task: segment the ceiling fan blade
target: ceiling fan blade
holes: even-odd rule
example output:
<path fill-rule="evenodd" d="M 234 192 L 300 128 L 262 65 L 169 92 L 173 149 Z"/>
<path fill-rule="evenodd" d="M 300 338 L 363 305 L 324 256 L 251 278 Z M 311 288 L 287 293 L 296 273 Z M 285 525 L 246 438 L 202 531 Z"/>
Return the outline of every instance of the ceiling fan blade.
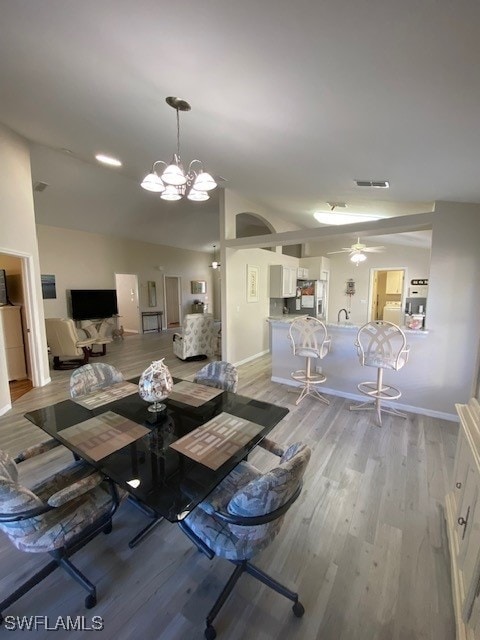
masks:
<path fill-rule="evenodd" d="M 370 252 L 383 252 L 385 249 L 385 247 L 381 246 L 377 246 L 375 247 L 367 247 L 363 250 L 365 251 Z"/>
<path fill-rule="evenodd" d="M 349 252 L 352 250 L 349 248 L 343 248 L 340 250 L 331 252 L 327 252 L 327 255 L 337 254 L 342 253 Z"/>

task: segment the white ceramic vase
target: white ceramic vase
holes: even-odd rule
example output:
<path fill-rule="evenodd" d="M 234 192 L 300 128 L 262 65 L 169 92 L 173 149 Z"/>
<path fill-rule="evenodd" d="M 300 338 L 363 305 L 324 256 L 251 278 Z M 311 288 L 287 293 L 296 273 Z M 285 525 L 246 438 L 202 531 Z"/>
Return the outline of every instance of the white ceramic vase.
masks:
<path fill-rule="evenodd" d="M 142 374 L 139 381 L 139 393 L 140 397 L 148 402 L 154 402 L 148 407 L 148 411 L 156 413 L 164 410 L 167 406 L 161 402 L 167 397 L 173 388 L 173 382 L 172 377 L 168 368 L 164 363 L 164 359 L 153 362 Z"/>

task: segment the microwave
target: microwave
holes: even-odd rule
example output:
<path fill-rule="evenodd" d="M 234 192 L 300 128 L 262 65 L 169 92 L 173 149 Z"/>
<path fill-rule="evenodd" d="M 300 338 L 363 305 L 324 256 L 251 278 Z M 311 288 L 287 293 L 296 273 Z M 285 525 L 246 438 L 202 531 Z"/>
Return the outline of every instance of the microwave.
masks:
<path fill-rule="evenodd" d="M 421 285 L 415 286 L 413 285 L 409 287 L 408 292 L 408 297 L 411 298 L 427 298 L 428 290 L 428 285 Z"/>

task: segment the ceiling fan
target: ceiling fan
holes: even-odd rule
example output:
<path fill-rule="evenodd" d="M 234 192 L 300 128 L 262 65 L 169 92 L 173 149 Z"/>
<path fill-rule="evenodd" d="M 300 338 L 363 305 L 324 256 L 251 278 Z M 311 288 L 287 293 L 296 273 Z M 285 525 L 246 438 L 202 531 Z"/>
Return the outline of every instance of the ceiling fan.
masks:
<path fill-rule="evenodd" d="M 338 251 L 328 252 L 327 256 L 328 255 L 340 253 L 349 253 L 351 261 L 357 264 L 367 259 L 365 253 L 370 252 L 374 253 L 377 252 L 381 252 L 384 250 L 384 246 L 374 246 L 370 247 L 360 242 L 360 238 L 357 238 L 357 243 L 352 244 L 351 247 L 347 248 L 345 247 Z"/>

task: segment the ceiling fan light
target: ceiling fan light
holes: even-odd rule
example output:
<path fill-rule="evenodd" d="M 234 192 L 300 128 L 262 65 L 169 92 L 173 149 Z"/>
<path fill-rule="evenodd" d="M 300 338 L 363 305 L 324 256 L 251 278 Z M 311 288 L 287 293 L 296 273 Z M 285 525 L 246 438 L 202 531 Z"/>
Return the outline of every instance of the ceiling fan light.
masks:
<path fill-rule="evenodd" d="M 201 191 L 208 191 L 213 189 L 217 187 L 217 184 L 213 178 L 209 173 L 201 171 L 196 177 L 192 186 L 192 188 Z"/>
<path fill-rule="evenodd" d="M 367 259 L 365 254 L 361 252 L 356 252 L 358 253 L 354 253 L 350 258 L 350 260 L 354 263 L 358 265 L 359 263 L 364 261 Z"/>
<path fill-rule="evenodd" d="M 174 156 L 170 165 L 167 166 L 163 173 L 161 177 L 163 182 L 168 185 L 179 186 L 186 184 L 187 180 L 182 166 L 180 160 L 177 156 Z"/>
<path fill-rule="evenodd" d="M 176 201 L 182 199 L 182 194 L 180 189 L 175 186 L 171 185 L 167 185 L 160 197 L 161 199 L 169 201 Z"/>
<path fill-rule="evenodd" d="M 195 201 L 205 201 L 209 199 L 210 197 L 206 191 L 200 191 L 193 188 L 192 188 L 186 197 L 190 200 Z"/>
<path fill-rule="evenodd" d="M 165 186 L 162 180 L 157 174 L 153 173 L 149 173 L 143 180 L 141 184 L 141 187 L 148 191 L 161 193 L 165 190 Z"/>
<path fill-rule="evenodd" d="M 218 269 L 220 265 L 219 264 L 217 261 L 212 261 L 211 267 L 214 269 Z"/>

